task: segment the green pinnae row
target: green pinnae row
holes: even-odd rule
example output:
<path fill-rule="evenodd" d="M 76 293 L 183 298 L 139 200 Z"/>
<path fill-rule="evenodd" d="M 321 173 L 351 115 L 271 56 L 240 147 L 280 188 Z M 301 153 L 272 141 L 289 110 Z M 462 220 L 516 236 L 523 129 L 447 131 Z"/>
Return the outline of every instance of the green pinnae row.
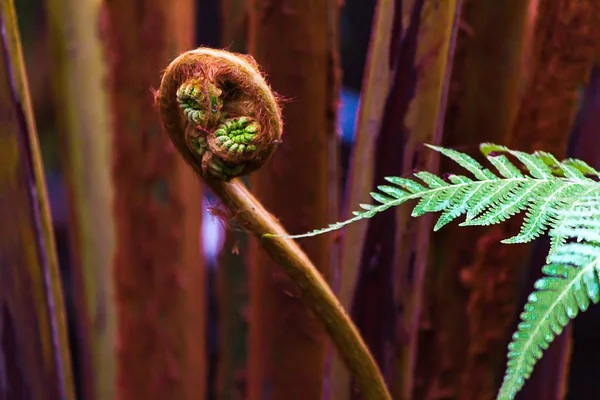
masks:
<path fill-rule="evenodd" d="M 254 135 L 260 132 L 260 124 L 248 117 L 240 117 L 228 120 L 220 126 L 215 133 L 215 136 L 220 136 L 224 135 L 231 136 L 238 136 L 247 134 Z"/>
<path fill-rule="evenodd" d="M 260 124 L 249 117 L 241 117 L 228 120 L 215 131 L 215 136 L 218 144 L 222 147 L 226 148 L 228 152 L 240 154 L 252 152 L 256 150 L 256 146 L 251 144 L 256 138 L 257 133 L 260 132 Z"/>
<path fill-rule="evenodd" d="M 248 145 L 250 143 L 256 138 L 255 134 L 246 133 L 243 133 L 238 135 L 233 135 L 229 138 L 236 143 Z"/>
<path fill-rule="evenodd" d="M 191 108 L 183 108 L 183 111 L 187 118 L 191 121 L 198 125 L 202 123 L 204 120 L 206 116 L 206 112 L 202 110 L 198 110 Z"/>
<path fill-rule="evenodd" d="M 247 145 L 242 143 L 236 143 L 230 138 L 226 136 L 222 136 L 217 138 L 217 142 L 218 142 L 220 146 L 226 148 L 228 152 L 232 153 L 243 154 L 244 152 L 248 153 L 256 150 L 256 147 L 253 145 Z"/>
<path fill-rule="evenodd" d="M 202 100 L 203 96 L 202 92 L 196 84 L 192 83 L 185 83 L 177 90 L 177 97 L 179 102 L 190 99 L 195 100 Z"/>
<path fill-rule="evenodd" d="M 248 117 L 242 116 L 242 117 L 230 119 L 225 122 L 222 127 L 226 130 L 228 131 L 236 129 L 244 129 L 252 120 Z"/>
<path fill-rule="evenodd" d="M 225 137 L 229 139 L 235 143 L 242 144 L 248 144 L 252 142 L 256 138 L 256 134 L 248 133 L 239 130 L 233 131 L 228 135 L 224 130 L 220 129 L 215 132 L 215 137 Z"/>
<path fill-rule="evenodd" d="M 182 85 L 177 92 L 177 100 L 184 113 L 189 120 L 198 125 L 206 123 L 209 116 L 205 104 L 206 96 L 197 82 L 189 82 Z M 216 115 L 219 109 L 220 97 L 221 90 L 213 85 L 209 85 L 210 105 L 210 110 L 211 114 Z"/>
<path fill-rule="evenodd" d="M 246 164 L 242 164 L 230 165 L 226 163 L 222 160 L 218 158 L 213 157 L 211 161 L 207 166 L 210 173 L 214 176 L 220 179 L 224 180 L 240 175 L 246 167 Z"/>
<path fill-rule="evenodd" d="M 202 108 L 201 103 L 204 99 L 204 96 L 199 87 L 191 83 L 181 85 L 177 92 L 177 99 L 184 113 L 189 120 L 198 125 L 202 123 L 206 117 L 206 112 Z"/>
<path fill-rule="evenodd" d="M 196 83 L 189 82 L 185 82 L 187 83 L 182 84 L 178 90 L 177 93 L 177 97 L 180 98 L 200 98 L 203 96 L 201 91 L 199 87 Z"/>
<path fill-rule="evenodd" d="M 208 145 L 206 137 L 202 135 L 200 135 L 200 136 L 192 138 L 191 138 L 190 142 L 193 149 L 201 156 L 205 154 L 208 149 Z"/>
<path fill-rule="evenodd" d="M 188 84 L 184 84 L 178 89 L 177 94 L 177 99 L 182 108 L 192 108 L 197 109 L 201 108 L 201 102 L 204 101 L 204 96 L 202 92 L 199 87 L 193 84 L 189 83 Z"/>

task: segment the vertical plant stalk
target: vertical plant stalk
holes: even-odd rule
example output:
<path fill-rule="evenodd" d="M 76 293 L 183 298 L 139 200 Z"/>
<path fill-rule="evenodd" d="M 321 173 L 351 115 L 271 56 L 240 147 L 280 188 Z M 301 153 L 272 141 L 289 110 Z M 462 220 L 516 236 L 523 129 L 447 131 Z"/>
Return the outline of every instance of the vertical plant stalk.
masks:
<path fill-rule="evenodd" d="M 247 391 L 247 360 L 248 348 L 247 344 L 248 322 L 247 314 L 248 306 L 248 297 L 247 266 L 245 254 L 247 247 L 247 241 L 243 233 L 228 231 L 226 235 L 222 251 L 218 258 L 217 282 L 218 300 L 218 357 L 216 398 L 222 400 L 231 400 L 244 399 Z M 233 251 L 234 247 L 237 251 Z"/>
<path fill-rule="evenodd" d="M 327 126 L 326 130 L 328 137 L 328 159 L 329 189 L 329 221 L 340 220 L 340 206 L 342 193 L 341 186 L 341 167 L 340 160 L 341 138 L 338 122 L 340 99 L 340 94 L 342 83 L 342 70 L 340 64 L 340 34 L 339 29 L 341 0 L 327 0 L 327 29 L 328 45 L 326 118 Z M 335 350 L 334 345 L 328 344 L 325 372 L 323 400 L 338 398 L 334 389 L 335 385 L 331 378 L 332 367 L 334 360 L 341 361 Z M 331 244 L 329 269 L 331 277 L 329 283 L 335 290 L 342 272 L 340 268 L 341 250 L 341 244 L 339 240 L 334 240 Z M 343 368 L 347 376 L 347 368 Z"/>
<path fill-rule="evenodd" d="M 112 399 L 114 395 L 115 363 L 114 352 L 115 344 L 115 316 L 111 267 L 113 259 L 115 243 L 115 226 L 112 214 L 113 190 L 110 174 L 111 149 L 108 92 L 105 84 L 107 64 L 97 26 L 100 15 L 101 0 L 47 0 L 46 4 L 54 70 L 52 75 L 58 112 L 59 132 L 62 142 L 63 163 L 69 200 L 72 265 L 76 303 L 80 363 L 83 367 L 82 393 L 86 399 L 94 400 Z M 86 101 L 81 101 L 81 94 L 86 93 Z"/>
<path fill-rule="evenodd" d="M 2 226 L 0 235 L 0 396 L 7 398 L 33 398 L 43 400 L 74 400 L 74 394 L 62 291 L 43 170 L 23 59 L 22 50 L 13 0 L 5 0 L 0 3 L 0 110 L 0 203 L 0 219 Z"/>
<path fill-rule="evenodd" d="M 435 171 L 437 158 L 429 154 L 421 154 L 417 147 L 421 142 L 439 143 L 453 52 L 453 44 L 461 2 L 454 1 L 446 2 L 434 7 L 432 3 L 419 1 L 399 2 L 381 0 L 377 6 L 358 120 L 356 139 L 352 157 L 347 199 L 348 205 L 364 202 L 373 187 L 383 183 L 383 176 L 402 175 L 417 167 Z M 352 305 L 354 316 L 382 369 L 390 381 L 395 398 L 411 398 L 412 378 L 415 362 L 423 276 L 427 253 L 429 226 L 428 220 L 411 221 L 405 210 L 399 210 L 396 219 L 375 217 L 366 224 L 349 226 L 343 235 L 341 298 L 343 304 Z M 337 362 L 334 366 L 334 380 L 336 396 L 347 397 L 347 387 Z M 400 303 L 403 310 L 403 315 L 396 315 Z"/>
<path fill-rule="evenodd" d="M 331 103 L 339 94 L 331 92 L 333 82 L 331 73 L 332 19 L 337 20 L 335 12 L 325 1 L 294 0 L 270 4 L 263 0 L 251 1 L 255 15 L 248 26 L 253 39 L 249 43 L 248 49 L 268 75 L 274 90 L 290 100 L 283 110 L 286 126 L 286 137 L 271 162 L 251 177 L 250 181 L 253 192 L 268 209 L 276 215 L 287 229 L 294 231 L 304 231 L 331 221 L 332 194 L 339 189 L 339 179 L 332 180 L 331 165 L 336 155 L 331 154 L 333 133 L 331 122 Z M 250 380 L 249 395 L 250 400 L 261 399 L 267 386 L 272 399 L 306 399 L 319 398 L 323 394 L 327 351 L 327 344 L 324 330 L 298 299 L 299 293 L 295 283 L 279 272 L 279 268 L 257 244 L 253 244 L 251 256 L 251 329 L 250 368 L 254 369 L 254 363 L 264 363 L 263 374 Z M 331 264 L 334 247 L 330 239 L 325 237 L 308 241 L 302 246 L 328 282 L 331 276 Z"/>
<path fill-rule="evenodd" d="M 262 245 L 275 262 L 279 263 L 286 274 L 300 291 L 302 299 L 322 323 L 355 375 L 361 390 L 370 400 L 391 399 L 378 369 L 354 325 L 337 300 L 324 278 L 295 242 L 278 238 L 262 238 L 266 234 L 284 235 L 284 229 L 247 190 L 238 180 L 226 181 L 213 178 L 210 171 L 205 168 L 204 157 L 210 151 L 198 146 L 198 142 L 205 139 L 210 144 L 221 135 L 221 112 L 228 118 L 236 119 L 240 118 L 253 119 L 261 128 L 261 134 L 251 139 L 251 143 L 261 144 L 262 150 L 256 154 L 251 154 L 248 161 L 241 161 L 242 165 L 252 162 L 252 167 L 257 169 L 268 159 L 280 141 L 282 123 L 279 108 L 273 95 L 261 76 L 253 59 L 249 57 L 218 50 L 201 48 L 183 54 L 172 62 L 165 72 L 157 99 L 165 128 L 176 148 L 220 199 L 228 212 L 241 226 L 256 237 L 256 243 Z M 215 120 L 203 119 L 198 123 L 189 123 L 179 108 L 177 92 L 191 84 L 196 88 L 195 93 L 204 93 L 208 89 L 214 88 L 216 83 L 223 84 L 228 90 L 219 94 L 228 101 L 223 101 L 221 111 L 216 107 Z M 198 102 L 195 109 L 200 114 L 206 116 L 208 111 L 214 109 L 211 95 L 206 101 Z M 223 160 L 228 168 L 237 169 L 239 161 L 228 157 Z"/>
<path fill-rule="evenodd" d="M 347 182 L 347 188 L 344 203 L 344 216 L 348 216 L 350 211 L 349 207 L 353 207 L 367 197 L 372 185 L 375 163 L 373 159 L 374 149 L 381 123 L 381 116 L 384 112 L 385 102 L 391 86 L 392 73 L 389 69 L 389 49 L 393 34 L 392 27 L 394 15 L 391 11 L 395 5 L 393 0 L 382 0 L 377 2 L 367 64 L 366 68 L 355 136 Z M 350 224 L 342 233 L 342 243 L 340 253 L 340 272 L 338 297 L 341 303 L 346 309 L 350 309 L 357 282 L 360 263 L 360 258 L 367 230 L 367 224 Z M 350 399 L 350 376 L 344 361 L 335 353 L 331 365 L 331 398 Z"/>
<path fill-rule="evenodd" d="M 414 1 L 404 3 L 402 13 L 414 16 L 417 9 L 422 4 L 418 26 L 418 30 L 414 33 L 416 41 L 413 63 L 410 69 L 412 75 L 417 77 L 413 95 L 409 102 L 404 122 L 403 175 L 415 169 L 433 171 L 438 169 L 438 157 L 423 153 L 422 143 L 442 143 L 444 123 L 457 35 L 461 16 L 462 0 L 456 0 L 440 3 Z M 395 302 L 403 310 L 396 329 L 396 344 L 395 359 L 397 363 L 394 371 L 392 390 L 396 398 L 408 400 L 414 398 L 420 327 L 423 314 L 426 270 L 429 260 L 429 251 L 431 222 L 430 218 L 414 221 L 406 208 L 398 208 L 396 212 L 397 229 L 396 234 L 397 253 L 394 262 L 395 290 Z M 402 28 L 407 37 L 413 28 L 412 24 Z M 391 106 L 387 111 L 392 112 Z"/>
<path fill-rule="evenodd" d="M 498 286 L 482 276 L 477 286 L 468 280 L 476 278 L 465 269 L 473 260 L 473 237 L 484 237 L 486 228 L 471 228 L 468 232 L 451 225 L 432 236 L 431 254 L 423 297 L 426 302 L 420 337 L 420 351 L 416 375 L 418 383 L 412 396 L 418 397 L 455 396 L 462 399 L 494 398 L 496 388 L 495 381 L 503 369 L 506 345 L 497 343 L 497 324 L 502 323 L 503 310 L 491 309 L 508 296 L 516 300 L 517 285 L 508 292 L 497 292 L 495 296 L 488 296 L 489 288 Z M 526 48 L 532 39 L 528 33 L 532 25 L 528 18 L 528 1 L 512 0 L 500 3 L 493 0 L 465 2 L 461 14 L 461 29 L 458 36 L 452 76 L 452 86 L 445 125 L 444 146 L 475 150 L 480 142 L 504 142 L 514 124 L 520 100 L 519 88 L 524 85 L 523 62 L 526 58 Z M 442 171 L 454 171 L 454 166 L 443 161 Z M 483 272 L 495 272 L 493 265 L 488 265 Z M 465 336 L 465 327 L 469 327 L 471 333 Z M 505 315 L 505 319 L 511 320 L 513 315 Z M 512 275 L 508 278 L 518 280 L 517 275 Z"/>
<path fill-rule="evenodd" d="M 248 371 L 247 367 L 248 357 L 248 305 L 249 301 L 248 262 L 247 256 L 248 246 L 247 236 L 245 232 L 236 230 L 227 230 L 221 252 L 218 258 L 218 268 L 216 272 L 218 308 L 218 334 L 217 399 L 222 400 L 241 400 L 247 397 L 247 391 Z M 222 28 L 222 45 L 232 51 L 241 53 L 245 52 L 247 21 L 247 0 L 223 0 L 221 4 Z"/>
<path fill-rule="evenodd" d="M 192 43 L 195 11 L 191 0 L 162 1 L 158 0 L 127 1 L 104 2 L 99 23 L 109 64 L 107 85 L 110 93 L 112 156 L 111 174 L 114 186 L 113 210 L 116 226 L 116 246 L 112 270 L 115 288 L 117 329 L 115 398 L 121 400 L 136 399 L 203 399 L 205 395 L 206 354 L 205 347 L 205 277 L 199 246 L 201 211 L 201 199 L 195 177 L 178 156 L 162 132 L 162 122 L 156 112 L 152 90 L 160 85 L 160 71 L 169 60 Z"/>
<path fill-rule="evenodd" d="M 222 18 L 222 31 L 222 45 L 231 51 L 238 52 L 245 50 L 247 41 L 248 19 L 248 1 L 244 0 L 222 0 L 220 9 Z"/>

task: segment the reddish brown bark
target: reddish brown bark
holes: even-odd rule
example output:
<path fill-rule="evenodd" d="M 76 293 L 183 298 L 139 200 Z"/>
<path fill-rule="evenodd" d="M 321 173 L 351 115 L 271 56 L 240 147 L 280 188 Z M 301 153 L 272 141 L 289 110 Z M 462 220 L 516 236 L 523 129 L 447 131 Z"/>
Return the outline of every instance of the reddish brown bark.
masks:
<path fill-rule="evenodd" d="M 158 88 L 161 72 L 176 53 L 191 46 L 193 12 L 190 1 L 165 2 L 158 0 L 107 2 L 104 17 L 100 22 L 107 42 L 106 50 L 109 61 L 113 142 L 113 161 L 112 170 L 115 189 L 114 209 L 117 231 L 117 244 L 114 259 L 114 273 L 117 308 L 117 399 L 203 399 L 205 391 L 204 380 L 204 279 L 199 248 L 199 224 L 201 207 L 197 180 L 175 151 L 165 133 L 158 113 L 155 109 L 152 88 Z"/>
<path fill-rule="evenodd" d="M 328 74 L 329 48 L 327 40 L 328 13 L 327 0 L 298 0 L 283 2 L 254 0 L 250 25 L 250 50 L 267 74 L 274 90 L 290 100 L 284 107 L 284 129 L 283 142 L 268 164 L 251 177 L 252 190 L 263 204 L 279 219 L 286 229 L 292 232 L 302 232 L 326 225 L 330 220 L 329 204 L 331 183 L 328 172 L 328 138 L 334 133 L 328 131 L 328 90 L 330 83 Z M 254 239 L 251 244 L 251 303 L 249 381 L 249 398 L 253 400 L 263 399 L 266 394 L 273 400 L 303 400 L 320 399 L 322 395 L 326 350 L 326 340 L 322 326 L 307 310 L 298 295 L 298 288 L 260 248 Z M 303 249 L 327 278 L 330 259 L 330 237 L 325 236 L 303 241 Z"/>

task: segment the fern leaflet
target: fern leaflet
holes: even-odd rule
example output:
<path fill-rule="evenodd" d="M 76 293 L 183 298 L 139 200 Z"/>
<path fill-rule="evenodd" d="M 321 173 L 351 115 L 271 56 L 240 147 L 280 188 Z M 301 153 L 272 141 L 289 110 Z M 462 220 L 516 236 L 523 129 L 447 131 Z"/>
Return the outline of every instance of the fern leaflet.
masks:
<path fill-rule="evenodd" d="M 509 344 L 508 361 L 504 380 L 498 395 L 498 400 L 513 400 L 533 371 L 534 366 L 556 336 L 560 334 L 569 321 L 577 316 L 579 312 L 587 310 L 591 302 L 596 304 L 600 299 L 600 248 L 589 244 L 569 243 L 559 247 L 548 258 L 548 264 L 543 267 L 544 276 L 534 284 L 536 291 L 530 294 L 517 331 L 513 336 L 513 341 Z"/>

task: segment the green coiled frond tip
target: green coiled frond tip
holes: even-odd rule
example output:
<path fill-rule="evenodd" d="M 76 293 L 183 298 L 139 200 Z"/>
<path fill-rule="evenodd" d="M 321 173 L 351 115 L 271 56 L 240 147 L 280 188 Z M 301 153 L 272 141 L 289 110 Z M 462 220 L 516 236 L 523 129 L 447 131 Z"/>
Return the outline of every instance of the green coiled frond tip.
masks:
<path fill-rule="evenodd" d="M 179 55 L 165 71 L 157 97 L 166 130 L 174 144 L 187 161 L 202 177 L 219 180 L 229 180 L 235 177 L 248 174 L 262 166 L 269 158 L 281 141 L 282 128 L 281 111 L 277 100 L 252 57 L 221 50 L 206 48 L 200 48 Z"/>
<path fill-rule="evenodd" d="M 427 145 L 455 162 L 469 173 L 464 175 L 449 175 L 444 179 L 426 171 L 416 172 L 413 179 L 394 177 L 385 178 L 389 185 L 381 185 L 371 195 L 377 204 L 361 204 L 362 211 L 354 211 L 354 217 L 308 233 L 297 235 L 279 236 L 283 238 L 303 238 L 334 231 L 359 220 L 371 218 L 381 212 L 411 200 L 419 200 L 411 213 L 414 218 L 432 212 L 440 212 L 434 231 L 464 215 L 462 226 L 489 225 L 498 224 L 521 212 L 526 212 L 519 234 L 501 241 L 508 244 L 529 242 L 549 230 L 551 241 L 550 253 L 543 271 L 545 276 L 536 282 L 534 292 L 530 295 L 517 330 L 509 347 L 505 377 L 497 398 L 501 400 L 512 400 L 523 386 L 543 352 L 573 317 L 600 300 L 600 198 L 600 173 L 581 160 L 571 159 L 559 161 L 551 154 L 540 151 L 530 154 L 485 142 L 479 149 L 494 169 L 486 168 L 469 155 L 447 148 Z M 263 237 L 279 237 L 268 234 Z M 519 162 L 519 167 L 511 159 Z"/>

